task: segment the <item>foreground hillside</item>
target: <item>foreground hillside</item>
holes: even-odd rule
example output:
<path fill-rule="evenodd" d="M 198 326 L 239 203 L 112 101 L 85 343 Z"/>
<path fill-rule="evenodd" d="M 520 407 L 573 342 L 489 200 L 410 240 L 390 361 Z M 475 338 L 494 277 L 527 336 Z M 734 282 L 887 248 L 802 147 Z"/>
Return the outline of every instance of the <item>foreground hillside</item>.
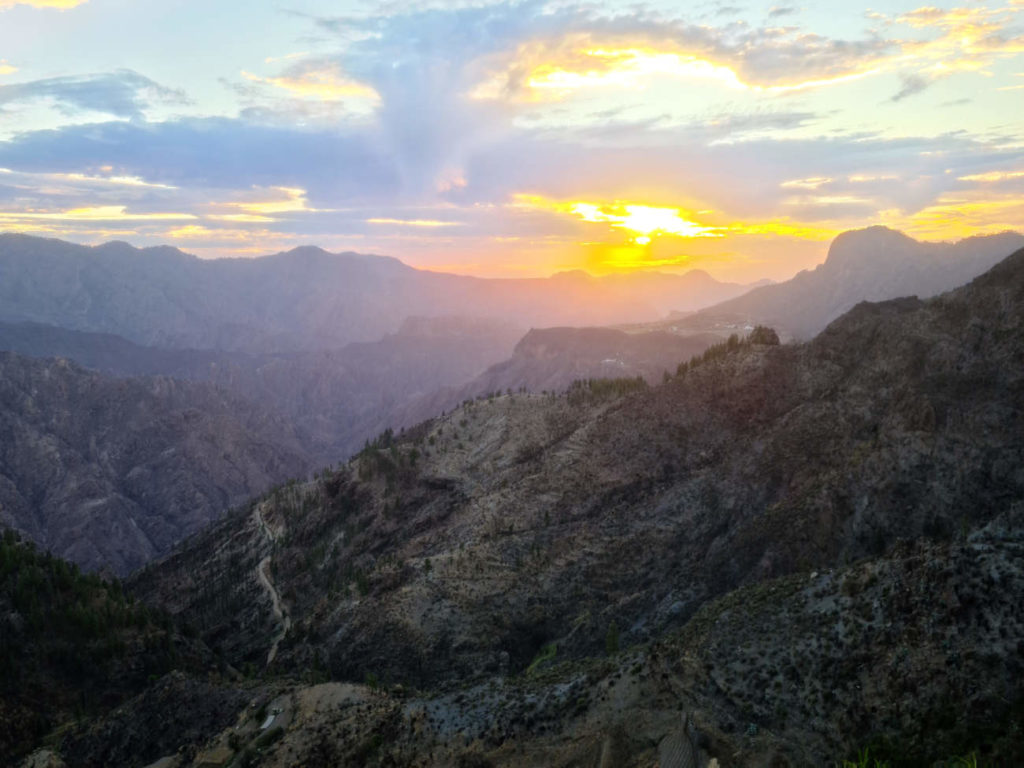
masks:
<path fill-rule="evenodd" d="M 306 484 L 290 484 L 249 505 L 133 580 L 133 591 L 185 621 L 232 664 L 266 666 L 267 673 L 413 687 L 419 709 L 360 687 L 339 693 L 352 715 L 323 714 L 318 739 L 341 755 L 361 744 L 378 763 L 446 765 L 468 749 L 497 765 L 564 764 L 644 764 L 667 736 L 693 743 L 724 765 L 823 764 L 873 740 L 908 765 L 977 749 L 1008 765 L 1021 749 L 1020 501 L 1024 487 L 1024 250 L 965 287 L 927 302 L 911 298 L 857 306 L 809 344 L 780 346 L 769 332 L 714 347 L 658 388 L 636 380 L 596 380 L 557 396 L 517 395 L 478 400 L 399 436 L 386 434 L 348 465 Z M 315 742 L 307 724 L 283 731 L 284 744 Z M 371 735 L 393 730 L 397 753 Z M 680 730 L 679 710 L 693 712 L 690 728 Z"/>
<path fill-rule="evenodd" d="M 124 575 L 222 515 L 228 508 L 286 478 L 307 473 L 310 461 L 290 426 L 279 418 L 209 385 L 158 378 L 113 379 L 85 370 L 65 360 L 36 360 L 0 351 L 0 495 L 0 523 L 20 531 L 43 547 L 86 568 L 107 568 Z"/>

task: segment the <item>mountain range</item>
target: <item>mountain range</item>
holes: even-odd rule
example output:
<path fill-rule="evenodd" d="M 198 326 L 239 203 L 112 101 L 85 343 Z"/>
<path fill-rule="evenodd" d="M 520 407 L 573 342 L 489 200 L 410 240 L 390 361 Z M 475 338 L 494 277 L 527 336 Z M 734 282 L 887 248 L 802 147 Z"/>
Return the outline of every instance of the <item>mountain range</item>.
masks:
<path fill-rule="evenodd" d="M 433 766 L 624 765 L 828 766 L 863 751 L 896 765 L 929 765 L 971 753 L 996 766 L 1023 761 L 1024 590 L 1024 248 L 956 290 L 926 300 L 911 296 L 856 304 L 808 342 L 783 344 L 766 328 L 707 339 L 664 376 L 663 337 L 561 329 L 533 330 L 453 408 L 400 431 L 386 429 L 346 462 L 253 496 L 126 580 L 127 600 L 100 580 L 80 583 L 57 563 L 35 560 L 5 536 L 0 565 L 0 624 L 8 656 L 34 659 L 33 696 L 12 700 L 21 727 L 4 741 L 21 755 L 34 735 L 63 723 L 27 765 L 428 765 Z M 191 385 L 224 399 L 224 389 L 154 377 L 111 379 L 68 364 L 5 355 L 8 409 L 28 421 L 16 443 L 32 446 L 33 466 L 48 467 L 53 445 L 75 444 L 84 464 L 104 467 L 150 443 L 131 434 L 163 408 L 170 426 L 189 418 L 174 410 Z M 82 606 L 102 602 L 128 633 L 101 634 L 104 663 L 149 669 L 73 711 L 75 650 L 32 651 L 47 627 L 94 621 Z M 656 375 L 579 376 L 563 391 L 493 386 L 502 376 L 537 376 L 532 387 L 575 376 L 614 358 Z M 198 417 L 183 439 L 209 445 L 197 463 L 215 465 L 226 428 Z M 14 570 L 29 561 L 42 588 L 33 607 Z M 132 449 L 82 443 L 81 435 L 103 435 L 121 426 Z M 250 414 L 245 427 L 263 435 L 261 417 Z M 146 398 L 164 386 L 168 407 Z M 67 414 L 48 402 L 85 403 Z M 221 403 L 222 419 L 246 409 Z"/>
<path fill-rule="evenodd" d="M 582 273 L 564 273 L 545 280 L 480 280 L 416 271 L 392 259 L 302 249 L 264 259 L 208 263 L 169 248 L 137 250 L 119 242 L 91 248 L 25 236 L 0 235 L 0 348 L 36 358 L 65 357 L 91 369 L 92 387 L 116 393 L 131 385 L 159 394 L 145 402 L 155 423 L 164 423 L 164 410 L 190 406 L 210 425 L 226 418 L 242 466 L 266 444 L 286 451 L 288 472 L 248 473 L 242 484 L 228 461 L 204 461 L 203 501 L 190 510 L 180 500 L 183 474 L 174 462 L 149 461 L 150 507 L 119 512 L 118 523 L 94 512 L 101 499 L 123 501 L 133 464 L 106 463 L 103 493 L 92 488 L 91 452 L 74 448 L 83 460 L 62 464 L 64 490 L 44 498 L 29 487 L 39 463 L 12 454 L 0 469 L 8 478 L 6 522 L 61 555 L 89 568 L 106 566 L 122 574 L 164 551 L 182 536 L 224 513 L 229 506 L 277 481 L 346 459 L 385 428 L 407 428 L 479 396 L 506 391 L 560 392 L 578 379 L 639 376 L 652 383 L 731 333 L 745 334 L 757 322 L 770 322 L 790 335 L 822 324 L 861 297 L 891 298 L 900 290 L 928 295 L 961 275 L 972 276 L 1022 239 L 1012 234 L 966 240 L 951 246 L 920 243 L 885 228 L 870 228 L 837 237 L 823 266 L 785 283 L 755 288 L 745 295 L 667 322 L 607 328 L 534 328 L 524 334 L 523 327 L 540 319 L 601 317 L 623 321 L 668 311 L 685 312 L 744 290 L 693 271 L 680 277 L 650 273 L 597 279 Z M 92 408 L 79 416 L 98 441 L 122 439 L 117 408 Z M 181 431 L 152 429 L 147 435 L 152 456 L 180 456 Z M 35 419 L 33 445 L 68 444 L 59 427 Z M 74 388 L 64 401 L 45 383 L 55 412 L 79 413 Z M 32 388 L 28 377 L 46 375 L 46 367 L 20 362 L 24 388 Z M 163 532 L 132 529 L 130 521 L 162 517 Z M 10 399 L 6 416 L 14 424 L 24 419 L 21 399 Z M 173 386 L 176 406 L 160 399 Z M 370 341 L 345 340 L 380 333 Z M 441 314 L 456 307 L 460 316 Z"/>
<path fill-rule="evenodd" d="M 635 320 L 653 320 L 673 309 L 697 309 L 743 293 L 747 286 L 718 282 L 701 270 L 682 274 L 639 273 L 595 278 L 583 272 L 565 272 L 546 279 L 483 279 L 417 270 L 391 258 L 348 253 L 333 254 L 311 246 L 257 259 L 202 260 L 169 247 L 137 249 L 119 241 L 91 247 L 28 236 L 0 234 L 0 321 L 26 321 L 76 330 L 112 334 L 144 346 L 274 353 L 340 348 L 351 342 L 375 341 L 398 330 L 405 317 L 462 315 L 500 320 L 528 328 L 555 325 L 597 325 Z"/>

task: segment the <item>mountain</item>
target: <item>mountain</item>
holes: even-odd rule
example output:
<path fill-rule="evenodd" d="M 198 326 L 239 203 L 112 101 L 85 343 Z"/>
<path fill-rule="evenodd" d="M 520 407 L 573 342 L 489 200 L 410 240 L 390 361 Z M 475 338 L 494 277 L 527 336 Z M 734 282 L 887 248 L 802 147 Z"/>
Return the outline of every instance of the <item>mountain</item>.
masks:
<path fill-rule="evenodd" d="M 108 568 L 123 575 L 222 515 L 230 507 L 286 478 L 305 475 L 311 463 L 287 421 L 210 385 L 158 377 L 115 379 L 85 370 L 65 360 L 36 360 L 0 351 L 0 497 L 0 522 L 20 531 L 43 547 L 86 568 Z"/>
<path fill-rule="evenodd" d="M 991 236 L 973 237 L 954 243 L 919 242 L 899 232 L 880 226 L 842 233 L 832 242 L 826 261 L 811 271 L 803 271 L 789 281 L 754 289 L 742 296 L 725 301 L 682 320 L 680 324 L 693 330 L 725 326 L 765 324 L 796 338 L 810 338 L 860 301 L 878 301 L 911 295 L 930 297 L 959 286 L 987 270 L 1024 244 L 1024 235 L 1011 232 Z"/>
<path fill-rule="evenodd" d="M 144 346 L 276 353 L 339 348 L 351 342 L 371 342 L 397 330 L 405 317 L 459 314 L 500 320 L 521 326 L 590 325 L 653 319 L 672 310 L 697 309 L 743 293 L 745 286 L 719 282 L 700 271 L 677 275 L 655 273 L 594 278 L 583 272 L 562 273 L 546 279 L 480 279 L 413 269 L 394 259 L 350 253 L 333 254 L 310 246 L 262 258 L 202 260 L 169 247 L 136 249 L 120 241 L 92 247 L 22 235 L 0 235 L 0 321 L 41 323 L 79 331 L 114 334 Z"/>
<path fill-rule="evenodd" d="M 1021 501 L 1024 484 L 1024 254 L 1020 250 L 968 285 L 939 297 L 858 304 L 809 343 L 778 345 L 769 333 L 712 347 L 664 385 L 650 387 L 637 380 L 594 379 L 561 396 L 517 394 L 480 399 L 397 437 L 387 432 L 348 465 L 256 499 L 131 580 L 132 593 L 187 623 L 231 665 L 264 667 L 264 674 L 341 682 L 290 689 L 302 718 L 274 733 L 280 746 L 266 749 L 265 764 L 405 764 L 414 759 L 429 765 L 663 764 L 829 765 L 869 744 L 895 765 L 927 765 L 975 750 L 996 764 L 1016 764 L 1024 754 L 1024 658 L 1018 639 L 1024 630 Z M 243 742 L 256 737 L 255 726 L 240 725 Z"/>
<path fill-rule="evenodd" d="M 322 465 L 346 458 L 390 422 L 408 405 L 440 390 L 464 384 L 510 354 L 523 331 L 507 323 L 483 318 L 443 317 L 408 317 L 395 332 L 373 342 L 351 343 L 340 349 L 271 354 L 255 354 L 217 350 L 171 349 L 141 346 L 115 335 L 83 332 L 34 323 L 0 323 L 0 349 L 37 357 L 67 357 L 84 366 L 115 376 L 164 376 L 207 382 L 289 419 L 304 450 Z"/>
<path fill-rule="evenodd" d="M 717 333 L 692 333 L 687 335 L 662 331 L 627 332 L 611 328 L 549 328 L 531 330 L 519 340 L 510 357 L 493 365 L 461 386 L 442 388 L 392 410 L 385 419 L 378 422 L 376 434 L 388 427 L 408 427 L 455 407 L 465 401 L 506 391 L 561 392 L 578 380 L 613 377 L 642 378 L 651 384 L 660 381 L 666 372 L 674 372 L 680 363 L 702 353 L 723 338 Z"/>
<path fill-rule="evenodd" d="M 722 338 L 712 334 L 685 336 L 661 332 L 629 333 L 609 328 L 550 328 L 532 330 L 518 342 L 511 358 L 491 367 L 473 383 L 474 395 L 522 387 L 532 392 L 562 391 L 576 379 L 640 376 L 652 383 L 660 380 L 666 371 L 674 371 L 679 363 L 701 353 Z"/>

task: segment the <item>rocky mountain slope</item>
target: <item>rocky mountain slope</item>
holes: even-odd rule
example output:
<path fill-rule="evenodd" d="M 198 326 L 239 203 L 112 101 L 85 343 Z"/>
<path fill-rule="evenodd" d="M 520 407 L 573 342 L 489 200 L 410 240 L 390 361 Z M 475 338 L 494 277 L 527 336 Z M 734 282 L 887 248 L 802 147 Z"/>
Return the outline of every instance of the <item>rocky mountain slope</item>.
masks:
<path fill-rule="evenodd" d="M 75 330 L 113 334 L 146 346 L 274 353 L 338 348 L 355 341 L 373 341 L 397 330 L 405 317 L 458 314 L 502 320 L 522 326 L 593 325 L 655 318 L 673 309 L 697 309 L 745 292 L 745 286 L 718 282 L 705 273 L 624 275 L 595 278 L 581 272 L 563 273 L 547 279 L 489 280 L 416 270 L 390 258 L 347 253 L 333 254 L 310 246 L 258 259 L 201 260 L 170 247 L 138 249 L 117 241 L 93 248 L 29 236 L 0 234 L 0 321 L 41 323 Z"/>
<path fill-rule="evenodd" d="M 629 333 L 609 328 L 550 328 L 532 330 L 520 340 L 509 359 L 492 366 L 470 385 L 472 396 L 522 387 L 531 392 L 563 392 L 575 379 L 630 377 L 641 376 L 651 383 L 659 382 L 666 371 L 674 372 L 679 362 L 699 354 L 723 338 L 713 334 L 678 335 L 661 332 Z"/>
<path fill-rule="evenodd" d="M 345 468 L 276 490 L 201 535 L 133 580 L 133 591 L 188 623 L 232 664 L 266 665 L 268 674 L 302 674 L 368 683 L 319 710 L 299 696 L 303 725 L 288 728 L 266 764 L 284 764 L 302 750 L 321 750 L 389 764 L 567 764 L 648 765 L 654 755 L 686 745 L 723 765 L 825 765 L 873 741 L 899 764 L 919 764 L 973 749 L 1011 765 L 1022 745 L 1020 501 L 1024 493 L 1024 251 L 1019 251 L 971 284 L 929 301 L 910 299 L 859 305 L 807 345 L 728 343 L 710 349 L 663 386 L 600 379 L 558 396 L 515 395 L 479 400 L 397 437 L 386 434 Z M 419 689 L 411 702 L 371 691 L 378 684 Z"/>
<path fill-rule="evenodd" d="M 523 331 L 506 323 L 469 317 L 407 318 L 396 332 L 374 342 L 352 343 L 340 349 L 271 354 L 254 354 L 216 350 L 174 349 L 141 346 L 115 335 L 80 332 L 36 323 L 0 323 L 0 349 L 37 357 L 66 357 L 86 367 L 115 376 L 163 376 L 207 382 L 289 419 L 306 451 L 322 465 L 346 458 L 386 424 L 393 422 L 399 409 L 441 389 L 453 387 L 473 379 L 489 366 L 508 357 Z"/>
<path fill-rule="evenodd" d="M 826 325 L 861 301 L 879 301 L 910 295 L 926 298 L 954 288 L 981 274 L 1024 244 L 1024 235 L 1009 232 L 998 235 L 967 238 L 955 243 L 919 242 L 899 232 L 880 226 L 842 233 L 832 242 L 826 261 L 813 270 L 801 272 L 789 281 L 757 288 L 740 297 L 728 300 L 683 320 L 683 326 L 700 329 L 732 324 L 762 324 L 774 327 L 786 335 L 806 340 L 824 329 Z"/>
<path fill-rule="evenodd" d="M 369 683 L 315 682 L 324 670 L 310 667 L 307 682 L 249 683 L 253 702 L 270 701 L 271 707 L 236 706 L 234 722 L 206 742 L 191 742 L 185 756 L 204 746 L 205 755 L 276 768 L 298 765 L 320 768 L 338 765 L 516 767 L 543 765 L 576 766 L 832 766 L 867 752 L 887 766 L 976 765 L 1011 766 L 1024 761 L 1024 691 L 1021 686 L 1024 658 L 1019 639 L 1024 627 L 1024 521 L 1019 509 L 954 542 L 896 544 L 889 554 L 840 568 L 794 574 L 746 586 L 705 604 L 682 629 L 621 649 L 607 633 L 605 650 L 584 659 L 563 660 L 558 646 L 548 646 L 520 675 L 501 670 L 444 691 L 424 692 L 371 677 Z M 153 718 L 154 695 L 146 693 L 93 726 L 77 730 L 63 741 L 70 767 L 102 764 L 82 757 L 104 749 L 108 761 L 139 765 L 111 734 L 137 731 L 139 710 Z M 190 703 L 180 681 L 173 681 L 181 705 Z M 173 765 L 201 764 L 170 756 Z M 196 706 L 206 699 L 194 692 Z"/>
<path fill-rule="evenodd" d="M 226 510 L 284 478 L 304 475 L 310 468 L 309 458 L 288 422 L 209 385 L 162 378 L 113 379 L 85 370 L 65 360 L 36 360 L 0 351 L 0 505 L 0 523 L 15 528 L 45 548 L 87 568 L 107 567 L 122 575 L 168 549 L 179 540 L 222 516 Z"/>

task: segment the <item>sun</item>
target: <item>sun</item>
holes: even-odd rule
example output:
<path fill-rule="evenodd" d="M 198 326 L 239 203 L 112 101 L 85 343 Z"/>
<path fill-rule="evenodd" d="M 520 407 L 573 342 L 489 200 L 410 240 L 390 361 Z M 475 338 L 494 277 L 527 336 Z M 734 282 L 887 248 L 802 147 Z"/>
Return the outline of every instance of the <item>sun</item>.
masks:
<path fill-rule="evenodd" d="M 679 208 L 653 206 L 618 202 L 611 204 L 600 204 L 579 202 L 568 205 L 569 210 L 586 221 L 608 223 L 613 227 L 632 231 L 637 235 L 635 242 L 642 245 L 649 244 L 653 235 L 668 234 L 683 237 L 712 237 L 719 236 L 716 228 L 703 226 L 686 218 Z"/>

